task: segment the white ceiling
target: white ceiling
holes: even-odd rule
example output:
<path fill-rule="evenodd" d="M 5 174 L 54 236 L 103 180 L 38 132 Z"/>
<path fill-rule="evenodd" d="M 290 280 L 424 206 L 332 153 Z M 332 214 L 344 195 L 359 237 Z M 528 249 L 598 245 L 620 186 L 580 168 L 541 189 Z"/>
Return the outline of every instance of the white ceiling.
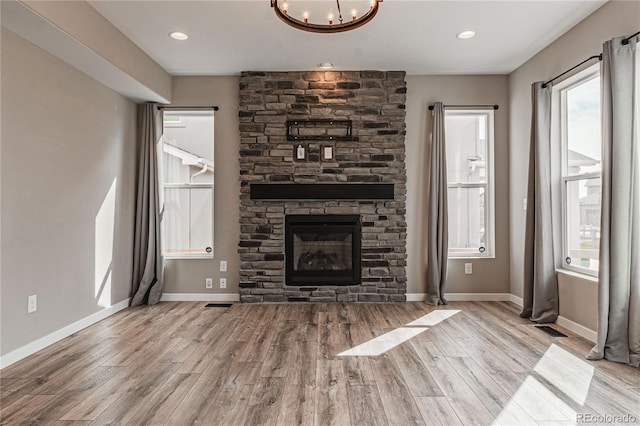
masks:
<path fill-rule="evenodd" d="M 90 4 L 172 75 L 231 75 L 248 70 L 272 70 L 277 71 L 312 70 L 321 62 L 333 62 L 337 70 L 406 70 L 408 74 L 504 74 L 512 71 L 601 6 L 606 0 L 466 1 L 384 0 L 375 19 L 364 27 L 341 34 L 315 34 L 294 29 L 283 24 L 274 14 L 269 0 L 201 1 L 150 0 L 144 1 L 90 0 Z M 187 42 L 179 42 L 167 37 L 170 31 L 183 31 L 191 36 Z M 477 37 L 467 40 L 458 40 L 455 34 L 466 29 L 476 30 Z M 323 8 L 335 7 L 335 1 L 324 0 Z M 295 4 L 304 0 L 288 0 Z"/>

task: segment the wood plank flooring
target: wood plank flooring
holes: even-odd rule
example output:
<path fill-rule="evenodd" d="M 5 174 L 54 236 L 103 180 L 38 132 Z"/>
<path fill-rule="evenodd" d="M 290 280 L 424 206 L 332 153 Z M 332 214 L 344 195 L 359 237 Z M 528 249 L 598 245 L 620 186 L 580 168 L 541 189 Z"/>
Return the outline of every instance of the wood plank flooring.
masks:
<path fill-rule="evenodd" d="M 599 425 L 616 421 L 612 416 L 630 416 L 640 425 L 640 369 L 603 361 L 594 362 L 584 359 L 592 344 L 559 327 L 569 338 L 552 338 L 518 316 L 517 306 L 500 302 L 455 302 L 436 308 L 420 303 L 388 304 L 305 304 L 235 305 L 229 308 L 205 308 L 205 303 L 165 302 L 154 306 L 129 308 L 0 371 L 0 424 L 98 425 L 103 424 L 168 425 L 469 425 L 555 425 L 574 424 L 601 415 Z"/>

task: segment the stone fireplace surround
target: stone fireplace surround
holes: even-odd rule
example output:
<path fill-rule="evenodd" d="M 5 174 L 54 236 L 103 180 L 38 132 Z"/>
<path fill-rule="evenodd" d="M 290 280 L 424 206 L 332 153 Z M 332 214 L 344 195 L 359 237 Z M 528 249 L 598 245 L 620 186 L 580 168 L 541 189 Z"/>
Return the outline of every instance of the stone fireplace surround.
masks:
<path fill-rule="evenodd" d="M 240 238 L 238 249 L 240 256 L 240 301 L 247 303 L 280 302 L 405 302 L 406 282 L 406 232 L 405 115 L 406 85 L 403 71 L 332 71 L 328 72 L 243 72 L 240 79 L 239 129 L 240 133 Z M 362 226 L 361 283 L 356 285 L 287 286 L 285 282 L 284 225 L 286 215 L 348 215 L 359 214 Z M 301 199 L 254 199 L 250 196 L 252 184 L 393 184 L 394 199 L 335 199 L 331 200 Z M 352 140 L 329 140 L 321 138 L 299 142 L 287 140 L 287 121 L 311 119 L 352 120 Z M 332 146 L 334 155 L 332 160 L 321 160 L 321 147 Z M 306 148 L 306 159 L 294 160 L 294 148 L 301 144 Z"/>

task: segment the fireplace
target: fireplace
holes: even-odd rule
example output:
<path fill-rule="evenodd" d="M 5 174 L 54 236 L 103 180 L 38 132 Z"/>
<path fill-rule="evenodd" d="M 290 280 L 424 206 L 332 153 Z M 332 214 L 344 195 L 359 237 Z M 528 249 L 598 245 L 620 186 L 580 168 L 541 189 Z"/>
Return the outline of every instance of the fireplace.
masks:
<path fill-rule="evenodd" d="M 252 71 L 242 72 L 239 83 L 239 219 L 240 231 L 238 244 L 240 301 L 244 303 L 308 303 L 403 302 L 406 298 L 406 247 L 407 231 L 406 214 L 407 176 L 405 164 L 406 104 L 407 85 L 404 71 L 358 71 L 286 72 Z M 320 129 L 322 122 L 351 120 L 351 141 L 334 139 L 345 135 L 342 129 Z M 314 126 L 299 129 L 298 140 L 287 140 L 290 120 Z M 304 158 L 297 158 L 298 146 L 304 149 Z M 325 151 L 331 151 L 332 159 L 324 158 Z"/>
<path fill-rule="evenodd" d="M 318 285 L 352 285 L 359 284 L 361 280 L 361 224 L 359 215 L 286 215 L 285 220 L 285 277 L 287 286 Z"/>

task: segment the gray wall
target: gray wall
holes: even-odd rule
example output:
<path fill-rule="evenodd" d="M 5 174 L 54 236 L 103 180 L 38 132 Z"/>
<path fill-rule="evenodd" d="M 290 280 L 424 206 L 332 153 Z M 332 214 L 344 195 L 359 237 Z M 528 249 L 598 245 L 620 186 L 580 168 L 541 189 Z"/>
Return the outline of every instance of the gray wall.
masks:
<path fill-rule="evenodd" d="M 221 108 L 215 113 L 214 154 L 215 169 L 214 176 L 214 259 L 166 260 L 165 293 L 238 293 L 239 267 L 239 257 L 237 251 L 239 232 L 238 212 L 239 208 L 239 134 L 238 129 L 239 77 L 173 77 L 173 106 L 207 106 L 216 105 Z M 219 260 L 228 260 L 228 272 L 219 272 Z M 205 289 L 205 280 L 208 276 L 214 278 L 214 289 Z M 223 290 L 219 289 L 219 277 L 227 277 L 227 288 Z"/>
<path fill-rule="evenodd" d="M 1 211 L 2 247 L 1 354 L 5 354 L 113 304 L 128 299 L 130 287 L 133 221 L 135 153 L 135 104 L 14 34 L 2 28 L 1 53 L 2 161 L 1 165 L 2 201 Z M 27 295 L 38 295 L 38 311 L 27 315 Z"/>
<path fill-rule="evenodd" d="M 495 259 L 449 259 L 448 266 L 447 293 L 509 293 L 509 227 L 508 154 L 509 150 L 508 137 L 509 115 L 507 76 L 407 76 L 406 156 L 407 178 L 407 225 L 408 229 L 407 250 L 408 254 L 407 273 L 408 280 L 407 293 L 424 293 L 426 289 L 426 249 L 425 245 L 427 193 L 424 183 L 428 175 L 428 140 L 430 134 L 431 116 L 428 106 L 437 101 L 442 101 L 446 104 L 498 104 L 499 108 L 495 113 L 494 121 L 495 129 L 494 160 L 495 164 L 495 200 L 496 238 Z M 473 263 L 473 275 L 464 275 L 464 263 Z"/>
<path fill-rule="evenodd" d="M 523 263 L 525 222 L 525 212 L 522 204 L 526 194 L 530 123 L 531 110 L 530 103 L 530 87 L 533 82 L 548 79 L 559 74 L 590 56 L 601 52 L 603 42 L 616 36 L 631 34 L 639 30 L 640 22 L 640 1 L 610 1 L 509 75 L 510 117 L 510 172 L 509 177 L 511 246 L 510 289 L 512 294 L 521 297 L 523 293 Z M 597 310 L 597 292 L 593 290 L 593 280 L 573 275 L 558 274 L 560 298 L 560 315 L 591 329 L 595 329 Z"/>

